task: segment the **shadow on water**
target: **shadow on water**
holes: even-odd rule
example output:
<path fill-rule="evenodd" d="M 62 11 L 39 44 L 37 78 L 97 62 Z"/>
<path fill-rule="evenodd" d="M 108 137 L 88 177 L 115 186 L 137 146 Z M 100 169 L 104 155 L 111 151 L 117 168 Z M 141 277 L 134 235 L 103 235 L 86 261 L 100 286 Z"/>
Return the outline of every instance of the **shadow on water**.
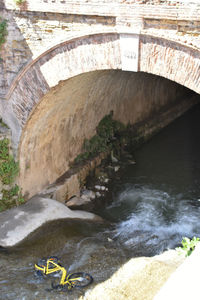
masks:
<path fill-rule="evenodd" d="M 133 255 L 142 255 L 149 256 L 157 254 L 166 249 L 176 247 L 181 241 L 183 236 L 191 237 L 200 235 L 200 227 L 199 223 L 200 213 L 200 138 L 199 125 L 200 105 L 198 105 L 176 121 L 171 124 L 147 143 L 134 152 L 133 156 L 136 161 L 136 165 L 128 164 L 125 158 L 121 160 L 120 170 L 109 184 L 109 188 L 112 192 L 111 197 L 112 199 L 111 204 L 102 211 L 102 215 L 117 222 L 115 230 L 115 238 L 126 247 L 133 250 Z"/>

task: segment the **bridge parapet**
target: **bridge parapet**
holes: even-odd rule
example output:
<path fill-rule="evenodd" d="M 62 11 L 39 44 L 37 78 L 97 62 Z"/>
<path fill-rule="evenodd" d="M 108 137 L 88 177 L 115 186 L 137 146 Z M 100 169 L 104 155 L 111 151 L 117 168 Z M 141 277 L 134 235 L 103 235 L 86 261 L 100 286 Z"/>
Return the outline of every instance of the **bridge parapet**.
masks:
<path fill-rule="evenodd" d="M 128 1 L 124 0 L 104 0 L 99 1 L 87 0 L 76 1 L 60 0 L 27 0 L 21 5 L 16 5 L 13 0 L 4 0 L 5 3 L 4 6 L 6 9 L 23 11 L 31 11 L 48 12 L 57 13 L 89 15 L 108 16 L 113 16 L 117 17 L 122 16 L 128 16 L 139 15 L 145 17 L 151 16 L 158 17 L 158 16 L 166 18 L 180 18 L 184 17 L 189 19 L 194 18 L 198 20 L 198 18 L 200 11 L 200 3 L 196 0 L 184 0 L 180 1 L 170 0 L 132 0 Z"/>

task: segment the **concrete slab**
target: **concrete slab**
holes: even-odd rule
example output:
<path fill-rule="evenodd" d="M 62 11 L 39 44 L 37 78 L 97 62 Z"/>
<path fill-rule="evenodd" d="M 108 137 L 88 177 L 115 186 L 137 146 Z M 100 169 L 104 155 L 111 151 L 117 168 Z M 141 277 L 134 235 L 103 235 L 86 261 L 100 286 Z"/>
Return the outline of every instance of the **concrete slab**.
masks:
<path fill-rule="evenodd" d="M 199 288 L 200 268 L 200 242 L 191 255 L 185 259 L 184 263 L 178 267 L 174 273 L 170 277 L 157 294 L 152 300 L 186 300 L 190 299 L 195 300 L 199 300 L 200 298 Z"/>
<path fill-rule="evenodd" d="M 136 257 L 131 259 L 123 265 L 108 279 L 87 290 L 84 296 L 80 297 L 79 300 L 148 300 L 152 300 L 153 298 L 169 277 L 183 261 L 185 259 L 179 256 L 175 250 L 169 250 L 161 254 L 151 257 Z M 181 300 L 181 298 L 170 298 L 167 300 Z"/>
<path fill-rule="evenodd" d="M 25 204 L 15 208 L 13 208 L 4 212 L 0 213 L 0 247 L 9 247 L 13 246 L 17 244 L 23 240 L 31 233 L 44 224 L 49 221 L 61 219 L 82 219 L 96 221 L 102 221 L 103 219 L 95 214 L 84 211 L 73 211 L 71 210 L 63 204 L 57 201 L 51 199 L 39 197 L 34 197 Z"/>

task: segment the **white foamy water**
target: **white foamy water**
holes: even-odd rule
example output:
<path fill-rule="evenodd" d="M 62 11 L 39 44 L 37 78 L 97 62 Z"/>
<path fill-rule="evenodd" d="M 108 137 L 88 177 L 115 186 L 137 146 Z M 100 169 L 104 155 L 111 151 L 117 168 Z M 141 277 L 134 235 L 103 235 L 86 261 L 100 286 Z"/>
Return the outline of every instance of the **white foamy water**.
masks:
<path fill-rule="evenodd" d="M 200 217 L 200 206 L 197 200 L 180 199 L 181 195 L 173 196 L 163 191 L 152 189 L 148 187 L 136 185 L 138 186 L 131 186 L 119 194 L 116 200 L 109 209 L 111 210 L 122 207 L 122 210 L 132 210 L 131 214 L 123 221 L 116 225 L 115 238 L 130 249 L 131 248 L 137 252 L 144 251 L 149 255 L 161 252 L 165 249 L 176 247 L 181 241 L 183 236 L 191 237 L 200 235 L 200 225 L 199 221 Z"/>

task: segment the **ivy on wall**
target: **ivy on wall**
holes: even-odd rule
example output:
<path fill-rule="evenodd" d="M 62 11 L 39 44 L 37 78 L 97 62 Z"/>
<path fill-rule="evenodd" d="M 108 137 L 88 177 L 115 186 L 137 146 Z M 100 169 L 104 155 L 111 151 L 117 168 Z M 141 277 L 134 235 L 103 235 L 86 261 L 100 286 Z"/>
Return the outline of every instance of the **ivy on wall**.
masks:
<path fill-rule="evenodd" d="M 0 47 L 5 43 L 7 34 L 8 33 L 7 30 L 7 22 L 4 18 L 3 20 L 0 16 Z"/>
<path fill-rule="evenodd" d="M 11 184 L 13 181 L 18 172 L 18 165 L 15 161 L 12 155 L 10 155 L 9 150 L 9 140 L 5 138 L 1 140 L 0 141 L 0 180 L 1 180 L 3 184 Z"/>
<path fill-rule="evenodd" d="M 111 114 L 105 116 L 99 123 L 96 129 L 97 134 L 93 136 L 90 140 L 86 139 L 85 140 L 83 146 L 82 153 L 77 156 L 74 162 L 77 163 L 82 162 L 90 158 L 94 157 L 94 156 L 103 152 L 111 151 L 115 149 L 120 149 L 122 143 L 123 144 L 124 144 L 127 137 L 128 128 L 120 122 L 113 119 L 113 112 L 109 113 Z"/>
<path fill-rule="evenodd" d="M 0 212 L 4 210 L 8 209 L 14 206 L 22 204 L 24 202 L 24 198 L 22 196 L 21 191 L 18 185 L 13 183 L 14 182 L 19 170 L 18 163 L 14 160 L 13 156 L 9 153 L 9 141 L 7 138 L 3 138 L 5 139 L 0 140 Z"/>

